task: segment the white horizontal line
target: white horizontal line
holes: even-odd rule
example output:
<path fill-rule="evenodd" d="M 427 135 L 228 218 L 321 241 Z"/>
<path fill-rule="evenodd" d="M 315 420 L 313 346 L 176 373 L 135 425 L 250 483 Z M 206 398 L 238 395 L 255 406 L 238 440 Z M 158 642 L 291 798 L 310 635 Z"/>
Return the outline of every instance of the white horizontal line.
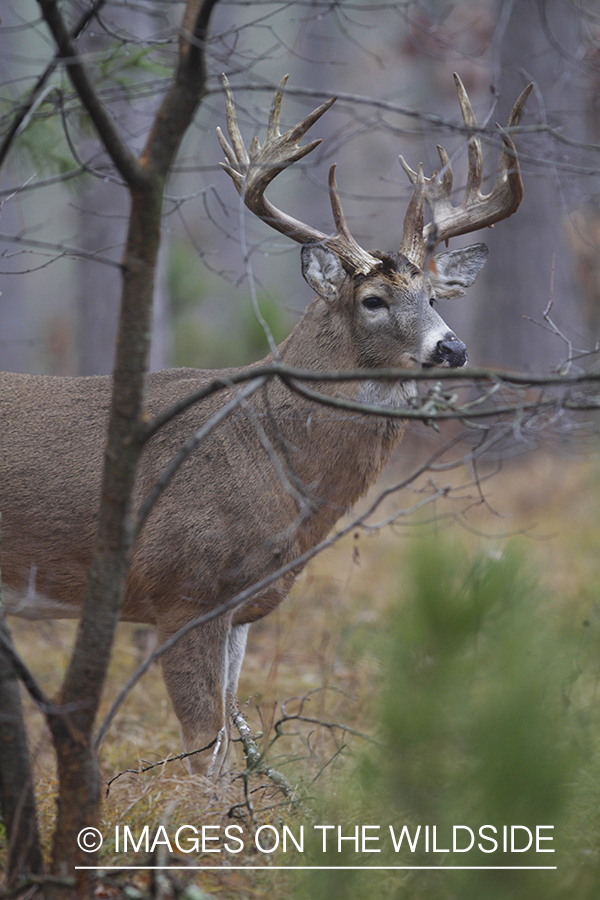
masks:
<path fill-rule="evenodd" d="M 242 870 L 358 870 L 366 871 L 373 870 L 508 870 L 557 870 L 558 866 L 378 866 L 374 865 L 364 866 L 315 866 L 247 865 L 165 866 L 110 866 L 98 865 L 96 866 L 75 866 L 76 870 L 98 869 L 103 870 L 217 870 L 221 871 Z"/>

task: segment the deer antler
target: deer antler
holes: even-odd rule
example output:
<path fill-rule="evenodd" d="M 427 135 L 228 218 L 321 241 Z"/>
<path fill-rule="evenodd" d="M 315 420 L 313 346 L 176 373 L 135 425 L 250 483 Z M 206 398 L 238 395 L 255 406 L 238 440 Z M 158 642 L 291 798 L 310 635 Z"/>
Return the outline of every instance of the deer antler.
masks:
<path fill-rule="evenodd" d="M 453 176 L 448 154 L 441 146 L 437 147 L 442 165 L 442 177 L 435 171 L 430 178 L 424 178 L 422 164 L 416 172 L 409 167 L 402 156 L 398 157 L 414 188 L 405 218 L 400 251 L 422 269 L 428 254 L 440 243 L 460 234 L 464 234 L 492 225 L 513 214 L 522 200 L 523 188 L 515 144 L 507 130 L 514 131 L 519 125 L 524 106 L 534 84 L 529 84 L 522 92 L 513 107 L 506 130 L 500 127 L 503 143 L 495 185 L 487 196 L 480 193 L 483 174 L 481 140 L 474 134 L 477 124 L 467 93 L 459 76 L 455 72 L 454 76 L 463 118 L 469 137 L 467 181 L 463 203 L 455 207 L 451 203 Z M 424 226 L 424 199 L 429 204 L 434 220 Z"/>
<path fill-rule="evenodd" d="M 278 131 L 283 92 L 288 76 L 284 76 L 274 96 L 270 111 L 267 134 L 262 148 L 257 138 L 253 138 L 247 152 L 237 123 L 233 97 L 227 78 L 223 75 L 226 99 L 227 123 L 231 146 L 217 127 L 217 134 L 227 162 L 220 164 L 231 177 L 246 206 L 256 215 L 279 232 L 302 244 L 310 241 L 320 242 L 335 251 L 346 268 L 353 273 L 367 274 L 382 263 L 361 248 L 351 235 L 344 217 L 335 180 L 335 165 L 331 167 L 329 175 L 329 189 L 336 234 L 329 236 L 279 210 L 265 198 L 264 192 L 273 179 L 283 170 L 312 151 L 322 140 L 315 140 L 303 147 L 298 146 L 298 141 L 315 122 L 331 107 L 336 98 L 326 101 L 283 135 Z"/>

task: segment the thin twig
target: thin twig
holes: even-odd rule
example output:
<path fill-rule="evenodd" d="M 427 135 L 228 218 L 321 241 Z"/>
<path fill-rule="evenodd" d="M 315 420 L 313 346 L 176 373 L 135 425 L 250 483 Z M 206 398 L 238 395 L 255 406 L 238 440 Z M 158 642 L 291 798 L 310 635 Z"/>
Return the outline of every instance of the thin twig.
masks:
<path fill-rule="evenodd" d="M 125 774 L 133 774 L 138 775 L 143 774 L 157 767 L 164 766 L 174 762 L 183 760 L 204 752 L 212 747 L 217 743 L 218 737 L 215 737 L 211 742 L 201 748 L 196 749 L 192 751 L 185 751 L 175 756 L 171 756 L 155 762 L 142 765 L 136 769 L 130 768 L 123 770 L 109 780 L 106 786 L 105 798 L 109 797 L 110 787 L 115 781 Z"/>
<path fill-rule="evenodd" d="M 34 677 L 25 663 L 5 635 L 0 629 L 0 643 L 4 652 L 9 656 L 13 668 L 37 706 L 46 715 L 56 715 L 60 712 L 57 708 L 47 696 Z"/>
<path fill-rule="evenodd" d="M 478 412 L 473 410 L 474 400 L 467 406 L 451 410 L 427 412 L 417 408 L 405 407 L 395 409 L 390 407 L 369 405 L 346 398 L 333 397 L 303 388 L 298 382 L 393 381 L 437 382 L 449 380 L 463 384 L 489 382 L 493 385 L 505 385 L 526 388 L 540 386 L 556 387 L 560 386 L 571 387 L 600 383 L 600 371 L 590 371 L 562 374 L 533 374 L 479 368 L 449 369 L 368 369 L 337 371 L 323 371 L 299 369 L 280 363 L 257 365 L 222 375 L 215 372 L 212 379 L 155 417 L 147 426 L 142 437 L 145 444 L 164 424 L 213 394 L 252 379 L 280 377 L 287 386 L 324 405 L 329 405 L 372 416 L 412 419 L 416 420 L 488 417 L 494 414 L 507 414 L 523 408 L 521 403 Z M 202 371 L 202 377 L 210 377 L 212 373 Z"/>
<path fill-rule="evenodd" d="M 43 91 L 46 83 L 58 65 L 61 60 L 61 53 L 58 49 L 54 56 L 31 90 L 27 99 L 20 104 L 16 111 L 15 117 L 0 146 L 0 169 L 13 142 L 21 131 L 26 127 L 35 109 L 43 100 Z M 97 14 L 107 0 L 96 0 L 82 15 L 70 34 L 71 42 L 76 41 L 88 24 Z"/>
<path fill-rule="evenodd" d="M 52 34 L 58 48 L 58 54 L 65 65 L 70 78 L 92 121 L 105 148 L 119 172 L 131 188 L 147 187 L 147 177 L 134 154 L 120 135 L 110 113 L 95 89 L 92 79 L 78 51 L 72 34 L 68 30 L 57 4 L 56 0 L 38 0 L 44 19 Z"/>
<path fill-rule="evenodd" d="M 239 709 L 231 709 L 230 713 L 233 723 L 238 730 L 243 748 L 246 761 L 246 771 L 245 776 L 252 774 L 262 774 L 266 777 L 281 790 L 288 800 L 297 804 L 297 789 L 292 786 L 282 773 L 275 769 L 266 762 L 254 739 L 250 728 L 245 718 Z"/>

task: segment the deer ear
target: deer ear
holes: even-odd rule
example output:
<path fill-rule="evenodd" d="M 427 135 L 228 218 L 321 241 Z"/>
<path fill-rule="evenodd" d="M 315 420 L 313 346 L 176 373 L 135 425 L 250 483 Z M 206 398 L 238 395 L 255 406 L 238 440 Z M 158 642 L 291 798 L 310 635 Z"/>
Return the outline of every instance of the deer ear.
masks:
<path fill-rule="evenodd" d="M 467 288 L 473 284 L 484 264 L 487 258 L 489 250 L 485 244 L 479 243 L 465 248 L 445 252 L 438 255 L 433 260 L 434 266 L 429 274 L 429 278 L 438 299 L 450 299 L 463 296 Z"/>
<path fill-rule="evenodd" d="M 337 294 L 339 287 L 347 275 L 337 254 L 321 244 L 315 243 L 307 243 L 302 246 L 301 253 L 302 274 L 309 285 L 319 296 L 327 300 L 333 300 Z"/>

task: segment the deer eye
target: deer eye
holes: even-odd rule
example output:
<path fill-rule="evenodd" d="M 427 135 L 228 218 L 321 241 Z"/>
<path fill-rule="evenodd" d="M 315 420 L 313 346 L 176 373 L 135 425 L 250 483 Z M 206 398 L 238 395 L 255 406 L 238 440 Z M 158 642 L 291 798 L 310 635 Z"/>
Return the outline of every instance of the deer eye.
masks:
<path fill-rule="evenodd" d="M 369 310 L 372 311 L 385 308 L 385 309 L 389 309 L 389 305 L 383 298 L 375 296 L 370 296 L 365 298 L 362 302 L 364 307 Z"/>
<path fill-rule="evenodd" d="M 431 307 L 435 307 L 434 306 L 437 302 L 437 300 L 434 296 L 429 299 L 429 303 Z"/>

